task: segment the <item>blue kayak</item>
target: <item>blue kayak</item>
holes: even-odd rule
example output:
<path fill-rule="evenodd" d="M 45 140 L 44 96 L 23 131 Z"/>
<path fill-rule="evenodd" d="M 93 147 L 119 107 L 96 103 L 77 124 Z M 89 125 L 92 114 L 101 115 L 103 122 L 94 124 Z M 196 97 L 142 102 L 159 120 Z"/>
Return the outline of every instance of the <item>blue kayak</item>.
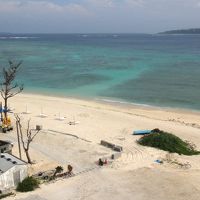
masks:
<path fill-rule="evenodd" d="M 149 130 L 136 130 L 138 131 L 134 131 L 133 134 L 134 135 L 144 135 L 149 134 L 153 131 Z"/>

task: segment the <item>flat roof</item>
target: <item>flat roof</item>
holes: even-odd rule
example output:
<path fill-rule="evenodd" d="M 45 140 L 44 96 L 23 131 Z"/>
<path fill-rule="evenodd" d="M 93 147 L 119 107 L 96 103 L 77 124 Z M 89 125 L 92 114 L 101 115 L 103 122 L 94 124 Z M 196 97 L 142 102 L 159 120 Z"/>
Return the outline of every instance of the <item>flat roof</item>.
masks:
<path fill-rule="evenodd" d="M 0 146 L 8 144 L 11 144 L 7 141 L 0 140 Z"/>
<path fill-rule="evenodd" d="M 8 153 L 1 153 L 0 156 L 0 175 L 7 171 L 13 167 L 17 165 L 24 165 L 28 164 L 24 161 Z"/>

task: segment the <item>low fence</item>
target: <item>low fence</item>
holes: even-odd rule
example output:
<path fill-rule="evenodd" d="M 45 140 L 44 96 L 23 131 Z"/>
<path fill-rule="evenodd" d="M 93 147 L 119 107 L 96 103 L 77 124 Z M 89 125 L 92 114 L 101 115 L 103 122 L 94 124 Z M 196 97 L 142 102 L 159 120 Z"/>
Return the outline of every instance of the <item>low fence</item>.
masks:
<path fill-rule="evenodd" d="M 102 140 L 101 140 L 100 144 L 103 146 L 108 147 L 106 148 L 111 148 L 113 150 L 118 152 L 122 152 L 123 151 L 123 147 L 118 145 L 116 145 L 112 143 Z"/>

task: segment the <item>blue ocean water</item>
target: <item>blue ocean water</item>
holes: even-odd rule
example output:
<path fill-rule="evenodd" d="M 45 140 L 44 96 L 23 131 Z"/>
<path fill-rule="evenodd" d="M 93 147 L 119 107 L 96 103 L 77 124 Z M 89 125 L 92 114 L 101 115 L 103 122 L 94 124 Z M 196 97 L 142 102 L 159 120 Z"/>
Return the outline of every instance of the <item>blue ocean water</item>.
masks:
<path fill-rule="evenodd" d="M 25 92 L 33 92 L 45 94 L 67 96 L 107 99 L 120 101 L 158 106 L 184 108 L 200 110 L 200 35 L 164 35 L 132 34 L 20 34 L 14 35 L 0 34 L 0 67 L 7 66 L 8 60 L 23 61 L 18 77 L 18 81 L 24 83 L 25 87 Z"/>

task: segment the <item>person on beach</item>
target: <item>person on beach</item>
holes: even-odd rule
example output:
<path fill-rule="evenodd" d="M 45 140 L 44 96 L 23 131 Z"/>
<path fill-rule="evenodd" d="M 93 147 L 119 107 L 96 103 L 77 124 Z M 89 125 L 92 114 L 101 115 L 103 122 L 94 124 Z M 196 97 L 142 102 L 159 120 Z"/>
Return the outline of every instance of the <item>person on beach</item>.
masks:
<path fill-rule="evenodd" d="M 71 175 L 72 175 L 73 171 L 72 173 L 73 167 L 70 165 L 68 165 L 68 174 Z"/>
<path fill-rule="evenodd" d="M 104 162 L 105 166 L 108 162 L 107 159 L 105 159 Z"/>
<path fill-rule="evenodd" d="M 104 163 L 100 157 L 99 159 L 99 163 L 98 161 L 99 166 L 103 166 Z"/>

